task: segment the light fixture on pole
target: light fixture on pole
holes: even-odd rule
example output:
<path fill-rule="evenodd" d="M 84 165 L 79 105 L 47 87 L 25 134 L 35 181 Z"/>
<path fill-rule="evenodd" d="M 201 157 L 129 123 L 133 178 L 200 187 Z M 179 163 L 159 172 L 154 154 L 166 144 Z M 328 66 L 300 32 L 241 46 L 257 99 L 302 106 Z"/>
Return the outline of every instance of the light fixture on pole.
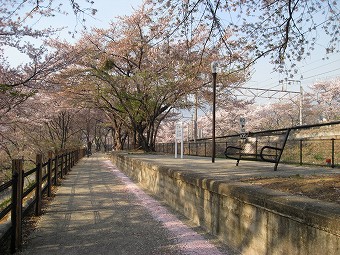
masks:
<path fill-rule="evenodd" d="M 216 84 L 217 72 L 218 62 L 215 61 L 211 63 L 211 69 L 213 81 L 213 102 L 212 115 L 213 113 L 212 120 L 212 163 L 216 162 L 215 161 L 216 152 L 215 141 L 215 125 L 216 119 L 215 121 L 216 111 Z"/>

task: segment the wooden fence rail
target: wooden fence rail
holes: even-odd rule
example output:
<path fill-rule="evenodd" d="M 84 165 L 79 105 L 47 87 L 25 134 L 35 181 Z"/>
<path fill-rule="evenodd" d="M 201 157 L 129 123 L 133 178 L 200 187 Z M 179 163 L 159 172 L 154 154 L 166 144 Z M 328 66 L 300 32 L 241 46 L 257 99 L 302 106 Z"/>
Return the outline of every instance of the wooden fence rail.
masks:
<path fill-rule="evenodd" d="M 71 150 L 61 153 L 55 153 L 54 158 L 52 152 L 48 152 L 48 158 L 44 163 L 42 154 L 38 154 L 36 157 L 36 167 L 24 173 L 23 164 L 24 159 L 14 159 L 12 162 L 12 179 L 0 186 L 0 199 L 5 200 L 5 201 L 0 201 L 4 208 L 0 210 L 0 222 L 11 212 L 11 223 L 8 229 L 0 239 L 11 237 L 10 251 L 13 253 L 20 250 L 22 241 L 22 218 L 31 208 L 35 207 L 35 215 L 37 216 L 41 215 L 43 193 L 46 193 L 49 198 L 53 192 L 51 192 L 52 186 L 59 185 L 59 180 L 64 178 L 64 177 L 81 158 L 85 156 L 85 149 L 77 149 L 75 150 Z M 24 200 L 29 197 L 31 197 L 30 201 L 24 209 Z M 35 178 L 31 176 L 35 174 Z M 6 205 L 6 198 L 8 200 Z M 25 185 L 25 179 L 27 183 Z M 33 191 L 35 191 L 33 196 Z"/>

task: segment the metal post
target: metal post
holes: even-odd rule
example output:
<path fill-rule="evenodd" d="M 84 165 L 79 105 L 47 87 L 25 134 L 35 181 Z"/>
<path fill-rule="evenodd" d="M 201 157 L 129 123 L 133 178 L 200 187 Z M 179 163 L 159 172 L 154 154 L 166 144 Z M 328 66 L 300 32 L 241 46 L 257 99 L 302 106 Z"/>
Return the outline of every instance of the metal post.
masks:
<path fill-rule="evenodd" d="M 181 125 L 181 159 L 183 159 L 184 155 L 184 150 L 183 135 L 183 129 Z"/>
<path fill-rule="evenodd" d="M 216 150 L 215 139 L 215 134 L 216 116 L 216 78 L 217 74 L 215 73 L 213 73 L 213 106 L 212 113 L 213 111 L 212 122 L 212 163 L 216 162 L 215 161 Z"/>
<path fill-rule="evenodd" d="M 332 140 L 332 160 L 331 167 L 334 168 L 335 166 L 335 139 L 334 138 L 330 139 Z"/>
<path fill-rule="evenodd" d="M 277 156 L 275 165 L 274 167 L 274 171 L 277 171 L 277 168 L 281 158 L 283 152 L 287 141 L 291 130 L 289 127 L 286 132 L 286 134 L 284 138 L 284 141 L 282 147 L 279 151 L 279 155 Z M 276 151 L 277 153 L 277 150 Z"/>
<path fill-rule="evenodd" d="M 216 150 L 215 143 L 215 124 L 216 118 L 215 120 L 216 114 L 216 88 L 217 70 L 217 62 L 213 62 L 211 65 L 213 82 L 213 97 L 212 120 L 212 163 L 216 162 L 215 161 Z"/>
<path fill-rule="evenodd" d="M 198 111 L 198 96 L 196 91 L 195 98 L 195 105 L 194 120 L 193 119 L 194 123 L 193 122 L 194 126 L 194 136 L 193 138 L 195 143 L 197 142 L 198 132 L 196 131 L 198 131 L 197 127 Z"/>
<path fill-rule="evenodd" d="M 175 139 L 175 158 L 177 159 L 178 150 L 177 139 Z"/>
<path fill-rule="evenodd" d="M 258 160 L 258 138 L 256 135 L 255 146 L 255 159 Z"/>
<path fill-rule="evenodd" d="M 300 95 L 299 110 L 299 122 L 300 126 L 303 125 L 302 111 L 303 103 L 303 89 L 300 81 L 299 80 L 300 84 Z"/>
<path fill-rule="evenodd" d="M 301 138 L 299 142 L 300 146 L 300 165 L 304 164 L 303 163 L 303 141 Z"/>

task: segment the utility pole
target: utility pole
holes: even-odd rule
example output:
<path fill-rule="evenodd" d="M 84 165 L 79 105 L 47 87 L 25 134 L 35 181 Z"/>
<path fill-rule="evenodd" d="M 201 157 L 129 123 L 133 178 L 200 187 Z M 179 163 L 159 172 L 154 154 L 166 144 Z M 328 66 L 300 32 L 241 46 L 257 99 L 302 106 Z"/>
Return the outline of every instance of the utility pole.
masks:
<path fill-rule="evenodd" d="M 303 99 L 303 89 L 301 83 L 301 81 L 299 81 L 300 85 L 300 95 L 299 110 L 299 122 L 300 126 L 303 125 L 302 115 Z"/>
<path fill-rule="evenodd" d="M 303 112 L 302 114 L 303 106 L 303 90 L 302 85 L 300 80 L 286 80 L 286 84 L 287 82 L 289 86 L 292 82 L 293 84 L 298 83 L 299 85 L 300 90 L 299 105 L 299 124 L 300 126 L 303 125 Z M 283 81 L 280 81 L 280 83 L 283 83 Z M 284 90 L 284 88 L 281 89 Z"/>

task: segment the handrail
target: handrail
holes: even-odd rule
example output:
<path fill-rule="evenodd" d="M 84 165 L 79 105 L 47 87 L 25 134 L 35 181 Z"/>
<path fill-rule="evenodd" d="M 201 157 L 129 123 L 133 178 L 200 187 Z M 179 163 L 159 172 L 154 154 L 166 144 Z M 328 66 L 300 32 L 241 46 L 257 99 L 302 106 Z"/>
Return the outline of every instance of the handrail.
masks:
<path fill-rule="evenodd" d="M 335 125 L 340 124 L 340 121 L 332 121 L 334 122 L 318 123 L 314 124 L 302 125 L 284 128 L 268 130 L 259 131 L 253 132 L 249 132 L 248 135 L 251 136 L 257 135 L 260 134 L 274 133 L 279 132 L 287 131 L 288 129 L 293 130 L 304 129 L 318 127 L 324 126 Z M 234 134 L 232 135 L 219 136 L 215 138 L 217 139 L 222 139 L 230 137 L 238 137 L 241 135 L 239 134 Z M 199 138 L 201 139 L 197 139 L 195 140 L 200 141 L 209 140 L 213 138 Z M 192 141 L 194 140 L 189 140 Z"/>
<path fill-rule="evenodd" d="M 37 167 L 34 168 L 26 172 L 24 172 L 24 177 L 26 177 L 36 172 L 37 171 Z"/>
<path fill-rule="evenodd" d="M 4 183 L 5 184 L 0 185 L 0 193 L 8 188 L 12 186 L 12 180 L 10 180 Z"/>
<path fill-rule="evenodd" d="M 12 208 L 12 203 L 11 203 L 5 207 L 0 213 L 0 219 L 4 218 L 11 210 Z"/>
<path fill-rule="evenodd" d="M 0 194 L 6 192 L 5 199 L 9 199 L 8 204 L 4 204 L 4 208 L 0 212 L 0 220 L 2 220 L 8 213 L 12 211 L 11 224 L 11 233 L 12 237 L 11 242 L 11 254 L 21 247 L 21 223 L 22 213 L 25 214 L 27 210 L 22 210 L 23 199 L 43 184 L 46 183 L 41 191 L 40 195 L 35 194 L 34 198 L 28 208 L 29 208 L 36 203 L 37 208 L 39 203 L 41 207 L 41 194 L 45 192 L 47 191 L 47 195 L 50 196 L 50 189 L 52 185 L 56 185 L 58 183 L 50 181 L 54 178 L 58 180 L 58 176 L 63 176 L 63 174 L 67 174 L 71 169 L 85 154 L 83 148 L 71 151 L 60 154 L 56 154 L 54 158 L 52 158 L 52 154 L 49 154 L 49 159 L 45 162 L 37 162 L 37 166 L 24 173 L 22 167 L 23 159 L 13 160 L 13 178 L 0 186 Z M 24 190 L 24 179 L 30 175 L 42 170 L 44 168 L 46 168 L 47 173 L 42 176 L 33 184 Z M 61 166 L 57 164 L 60 158 Z M 8 190 L 12 187 L 11 193 Z M 13 193 L 12 194 L 11 199 L 9 194 Z M 43 158 L 40 155 L 39 158 Z M 0 237 L 1 240 L 4 237 Z"/>

